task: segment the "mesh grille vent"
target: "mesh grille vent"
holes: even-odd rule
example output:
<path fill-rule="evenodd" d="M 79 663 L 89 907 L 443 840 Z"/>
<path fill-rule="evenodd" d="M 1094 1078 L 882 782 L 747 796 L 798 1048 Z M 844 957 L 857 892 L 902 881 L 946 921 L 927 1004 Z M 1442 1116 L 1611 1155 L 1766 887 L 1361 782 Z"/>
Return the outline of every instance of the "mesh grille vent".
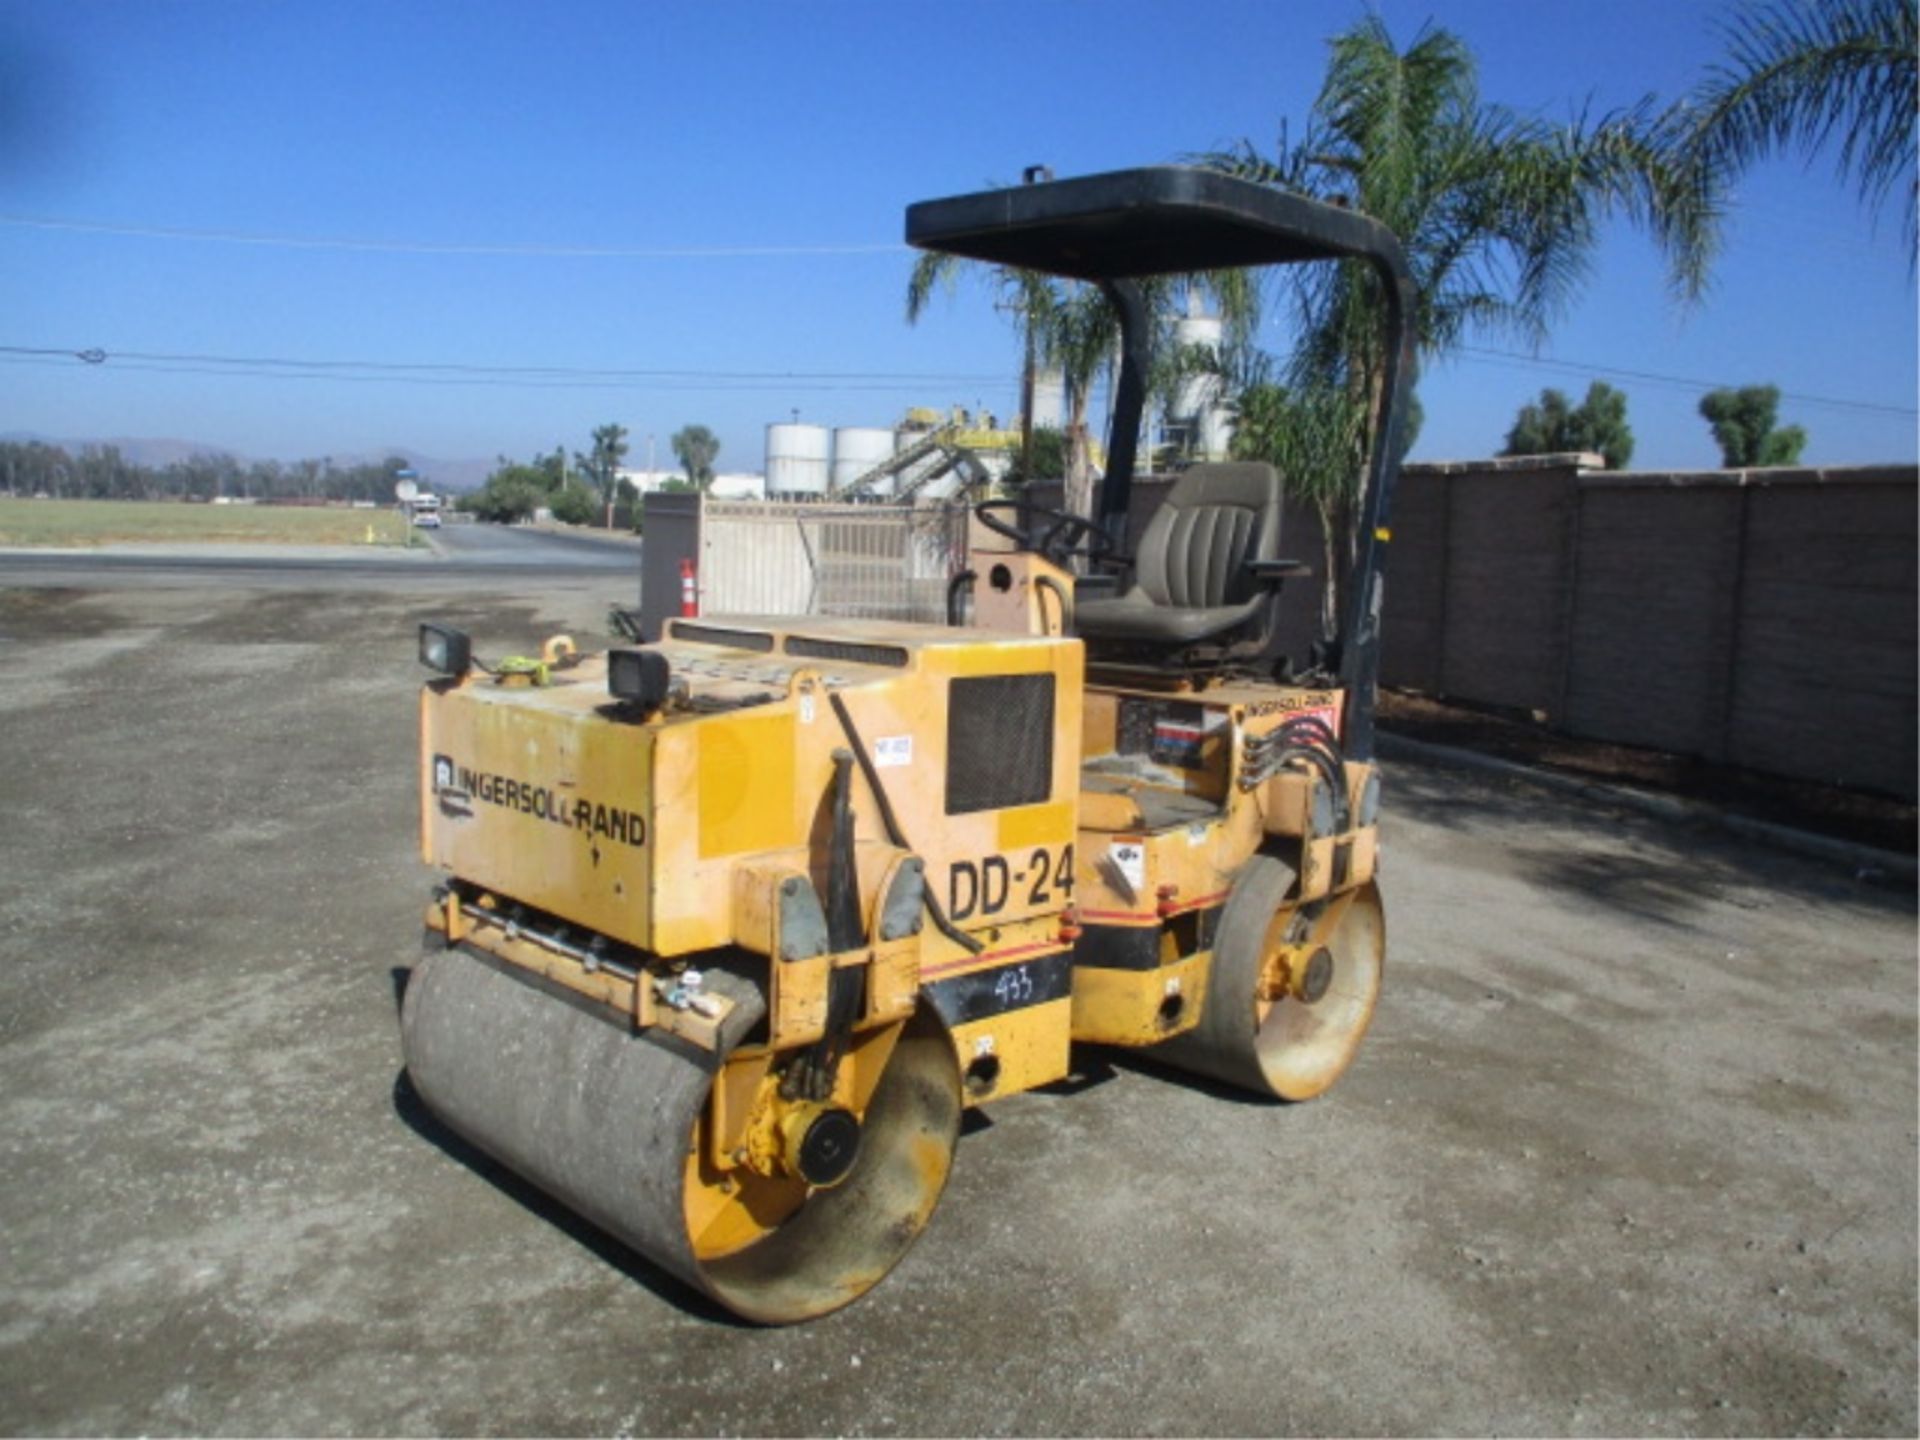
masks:
<path fill-rule="evenodd" d="M 788 636 L 784 649 L 790 655 L 904 669 L 908 663 L 908 652 L 901 647 L 855 642 L 826 640 L 799 636 Z"/>
<path fill-rule="evenodd" d="M 949 684 L 946 814 L 955 815 L 1040 803 L 1051 795 L 1055 676 L 1046 674 L 954 678 Z"/>

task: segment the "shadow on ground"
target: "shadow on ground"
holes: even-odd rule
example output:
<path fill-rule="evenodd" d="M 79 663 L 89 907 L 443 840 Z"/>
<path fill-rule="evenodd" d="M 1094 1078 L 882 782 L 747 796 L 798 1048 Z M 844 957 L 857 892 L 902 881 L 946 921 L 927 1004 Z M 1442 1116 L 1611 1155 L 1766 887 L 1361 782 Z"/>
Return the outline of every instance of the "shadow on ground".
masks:
<path fill-rule="evenodd" d="M 1729 904 L 1751 908 L 1775 898 L 1812 902 L 1842 902 L 1892 914 L 1913 913 L 1915 895 L 1860 877 L 1837 862 L 1807 857 L 1732 837 L 1709 825 L 1658 819 L 1596 799 L 1582 800 L 1520 780 L 1401 759 L 1388 768 L 1386 814 L 1445 830 L 1480 833 L 1511 851 L 1511 862 L 1524 880 L 1548 890 L 1673 926 L 1690 926 L 1713 906 Z"/>

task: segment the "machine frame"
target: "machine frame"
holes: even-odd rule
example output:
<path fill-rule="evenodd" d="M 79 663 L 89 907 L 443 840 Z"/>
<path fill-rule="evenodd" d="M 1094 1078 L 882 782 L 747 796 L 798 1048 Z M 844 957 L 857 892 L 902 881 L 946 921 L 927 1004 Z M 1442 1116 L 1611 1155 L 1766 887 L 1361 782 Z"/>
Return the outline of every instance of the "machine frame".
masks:
<path fill-rule="evenodd" d="M 674 1274 L 751 1320 L 790 1323 L 846 1305 L 887 1275 L 929 1219 L 947 1178 L 965 1108 L 1067 1077 L 1076 1041 L 1141 1048 L 1171 1065 L 1283 1100 L 1318 1096 L 1345 1071 L 1373 1014 L 1385 959 L 1371 722 L 1386 515 L 1407 377 L 1407 272 L 1389 233 L 1359 216 L 1207 172 L 1155 168 L 927 202 L 907 212 L 910 242 L 1099 282 L 1119 305 L 1126 345 L 1099 524 L 1105 537 L 1124 535 L 1149 339 L 1137 279 L 1161 272 L 1360 257 L 1388 282 L 1393 342 L 1352 596 L 1329 669 L 1310 685 L 1232 673 L 1098 671 L 1069 629 L 1073 576 L 1043 554 L 999 551 L 968 628 L 798 617 L 676 617 L 648 644 L 588 656 L 557 636 L 537 656 L 485 663 L 460 631 L 423 625 L 420 657 L 439 674 L 421 694 L 421 854 L 449 876 L 426 910 L 427 952 L 407 985 L 401 1029 L 412 1084 L 442 1122 Z"/>

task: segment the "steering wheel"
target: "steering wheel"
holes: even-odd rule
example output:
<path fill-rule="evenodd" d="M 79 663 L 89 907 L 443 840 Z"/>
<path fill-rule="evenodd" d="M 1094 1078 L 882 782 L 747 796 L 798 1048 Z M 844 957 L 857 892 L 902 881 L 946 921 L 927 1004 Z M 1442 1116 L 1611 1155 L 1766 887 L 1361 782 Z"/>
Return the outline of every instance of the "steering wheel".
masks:
<path fill-rule="evenodd" d="M 1073 558 L 1085 558 L 1092 566 L 1119 559 L 1116 546 L 1108 533 L 1092 520 L 1062 510 L 1024 505 L 1020 500 L 1005 499 L 984 501 L 974 507 L 974 512 L 986 529 L 1042 556 L 1051 563 L 1065 569 Z M 1023 531 L 1002 517 L 1000 512 L 1024 513 L 1037 523 L 1031 531 Z"/>

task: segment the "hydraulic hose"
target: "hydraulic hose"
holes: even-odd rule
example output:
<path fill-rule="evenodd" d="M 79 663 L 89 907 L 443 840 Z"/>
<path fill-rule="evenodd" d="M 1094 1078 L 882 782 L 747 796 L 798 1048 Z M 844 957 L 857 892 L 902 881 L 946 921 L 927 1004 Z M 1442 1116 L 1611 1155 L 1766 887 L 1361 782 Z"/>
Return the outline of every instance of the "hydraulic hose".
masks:
<path fill-rule="evenodd" d="M 829 700 L 877 804 L 889 841 L 899 849 L 918 854 L 902 832 L 886 792 L 849 712 L 838 692 L 829 691 Z M 952 924 L 944 912 L 931 886 L 922 889 L 926 909 L 936 928 L 949 939 L 972 954 L 979 954 L 984 947 L 981 943 Z"/>

